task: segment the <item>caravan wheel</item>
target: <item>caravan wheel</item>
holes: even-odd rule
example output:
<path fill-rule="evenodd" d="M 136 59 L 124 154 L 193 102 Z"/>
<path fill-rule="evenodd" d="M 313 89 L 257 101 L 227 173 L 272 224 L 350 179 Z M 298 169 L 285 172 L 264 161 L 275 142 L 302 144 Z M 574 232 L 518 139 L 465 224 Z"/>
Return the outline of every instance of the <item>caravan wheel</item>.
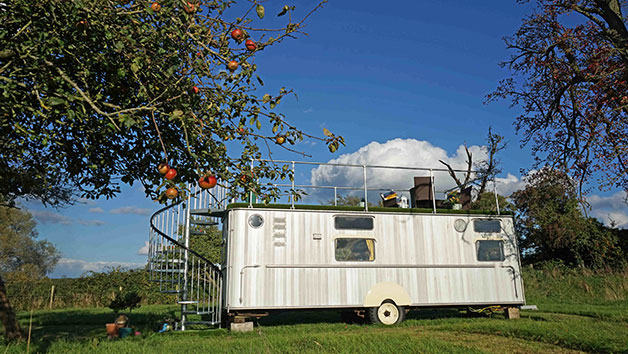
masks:
<path fill-rule="evenodd" d="M 394 325 L 402 322 L 405 318 L 405 310 L 403 307 L 399 307 L 393 302 L 388 300 L 382 303 L 379 307 L 375 308 L 369 308 L 368 312 L 370 321 L 375 324 Z"/>

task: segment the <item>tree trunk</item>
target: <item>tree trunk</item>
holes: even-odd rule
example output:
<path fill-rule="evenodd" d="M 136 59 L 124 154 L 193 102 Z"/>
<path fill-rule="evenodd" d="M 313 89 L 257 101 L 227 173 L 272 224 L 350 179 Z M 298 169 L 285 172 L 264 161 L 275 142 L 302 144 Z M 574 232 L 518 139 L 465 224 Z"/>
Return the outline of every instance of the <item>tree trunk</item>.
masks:
<path fill-rule="evenodd" d="M 12 308 L 8 299 L 5 286 L 1 276 L 0 277 L 0 319 L 4 327 L 5 331 L 5 336 L 8 341 L 18 340 L 23 338 L 23 334 L 16 317 L 15 313 Z"/>

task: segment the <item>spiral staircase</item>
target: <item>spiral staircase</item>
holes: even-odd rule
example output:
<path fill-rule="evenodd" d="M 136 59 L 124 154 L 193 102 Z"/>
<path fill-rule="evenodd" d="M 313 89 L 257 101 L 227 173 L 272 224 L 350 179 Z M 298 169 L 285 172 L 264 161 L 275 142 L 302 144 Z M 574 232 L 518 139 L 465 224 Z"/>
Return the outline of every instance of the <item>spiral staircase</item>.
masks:
<path fill-rule="evenodd" d="M 219 264 L 215 264 L 202 255 L 190 248 L 190 236 L 203 234 L 203 229 L 212 226 L 221 226 L 221 218 L 224 213 L 227 200 L 226 189 L 217 186 L 210 190 L 202 190 L 198 186 L 188 185 L 189 193 L 187 198 L 159 210 L 150 218 L 150 232 L 148 260 L 150 280 L 158 283 L 161 292 L 167 294 L 176 294 L 181 310 L 180 330 L 185 330 L 196 325 L 221 326 L 222 308 L 223 274 Z"/>

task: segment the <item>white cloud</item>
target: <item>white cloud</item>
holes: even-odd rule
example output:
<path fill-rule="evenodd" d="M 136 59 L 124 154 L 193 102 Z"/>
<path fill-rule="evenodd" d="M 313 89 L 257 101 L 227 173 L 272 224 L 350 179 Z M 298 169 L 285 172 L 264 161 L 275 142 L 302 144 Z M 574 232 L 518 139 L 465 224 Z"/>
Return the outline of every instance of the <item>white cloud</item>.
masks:
<path fill-rule="evenodd" d="M 89 212 L 94 213 L 103 213 L 104 211 L 103 209 L 99 207 L 94 207 L 96 208 L 91 208 L 90 207 Z"/>
<path fill-rule="evenodd" d="M 148 255 L 149 249 L 149 242 L 147 241 L 146 240 L 144 246 L 142 246 L 139 250 L 138 248 L 137 254 L 140 255 Z"/>
<path fill-rule="evenodd" d="M 120 266 L 127 269 L 140 268 L 144 266 L 144 263 L 127 262 L 103 261 L 87 261 L 75 259 L 61 258 L 57 264 L 51 276 L 52 277 L 77 277 L 84 273 L 89 271 L 100 272 L 104 271 L 110 268 Z"/>
<path fill-rule="evenodd" d="M 412 139 L 402 139 L 398 138 L 384 143 L 372 142 L 355 152 L 342 155 L 336 159 L 330 160 L 329 163 L 364 165 L 419 167 L 441 169 L 447 168 L 438 161 L 440 160 L 447 162 L 455 169 L 465 169 L 467 157 L 464 146 L 460 145 L 452 156 L 448 155 L 447 151 L 428 142 Z M 414 186 L 413 176 L 429 176 L 429 170 L 409 170 L 370 168 L 367 171 L 367 183 L 370 188 L 393 189 L 399 191 L 408 190 Z M 312 170 L 310 183 L 319 186 L 341 186 L 363 188 L 363 169 L 358 167 L 321 166 Z M 436 190 L 443 191 L 454 187 L 455 183 L 446 171 L 434 171 Z M 486 152 L 479 146 L 469 146 L 474 162 L 486 158 Z M 464 172 L 457 173 L 458 178 L 463 178 Z M 352 193 L 357 194 L 359 189 Z"/>
<path fill-rule="evenodd" d="M 309 108 L 304 111 L 302 112 L 305 114 L 307 114 L 313 112 L 314 110 L 313 108 Z"/>
<path fill-rule="evenodd" d="M 105 224 L 105 222 L 98 220 L 94 220 L 74 219 L 59 213 L 46 210 L 29 210 L 34 217 L 37 221 L 43 224 L 60 224 L 64 225 L 77 224 L 89 226 L 100 226 Z"/>
<path fill-rule="evenodd" d="M 77 219 L 75 222 L 78 224 L 88 226 L 101 226 L 105 224 L 105 222 L 100 220 L 89 220 Z"/>
<path fill-rule="evenodd" d="M 509 196 L 516 191 L 523 189 L 526 185 L 524 181 L 520 178 L 508 172 L 507 176 L 502 178 L 498 177 L 496 179 L 496 187 L 498 194 L 505 196 Z M 488 188 L 492 189 L 492 183 Z"/>
<path fill-rule="evenodd" d="M 626 194 L 625 192 L 618 192 L 609 196 L 590 195 L 586 200 L 590 203 L 591 209 L 590 215 L 597 218 L 602 222 L 609 227 L 613 221 L 616 227 L 623 228 L 628 228 L 628 206 L 625 202 Z"/>
<path fill-rule="evenodd" d="M 150 215 L 154 212 L 150 209 L 144 208 L 140 208 L 133 206 L 125 206 L 127 207 L 122 207 L 110 210 L 111 215 L 112 214 L 129 214 L 146 215 Z"/>
<path fill-rule="evenodd" d="M 59 213 L 54 212 L 47 210 L 29 210 L 32 215 L 34 216 L 37 221 L 46 224 L 62 224 L 67 225 L 72 224 L 72 220 L 68 217 Z"/>

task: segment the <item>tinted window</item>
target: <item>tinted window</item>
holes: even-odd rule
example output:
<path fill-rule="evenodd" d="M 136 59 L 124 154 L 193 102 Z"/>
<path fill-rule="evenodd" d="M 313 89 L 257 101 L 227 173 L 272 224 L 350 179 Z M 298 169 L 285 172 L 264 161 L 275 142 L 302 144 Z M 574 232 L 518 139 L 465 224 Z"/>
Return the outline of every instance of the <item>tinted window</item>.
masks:
<path fill-rule="evenodd" d="M 476 242 L 477 258 L 478 261 L 504 261 L 505 257 L 504 256 L 503 245 L 503 241 L 491 240 L 481 240 Z"/>
<path fill-rule="evenodd" d="M 474 221 L 474 231 L 481 233 L 497 233 L 501 232 L 501 227 L 500 220 L 492 219 L 478 219 Z"/>
<path fill-rule="evenodd" d="M 335 224 L 335 229 L 350 229 L 367 230 L 371 230 L 374 228 L 373 223 L 374 218 L 370 217 L 348 216 L 337 216 L 334 218 Z"/>
<path fill-rule="evenodd" d="M 348 238 L 339 238 L 335 240 L 335 259 L 338 261 L 375 261 L 374 239 Z"/>

